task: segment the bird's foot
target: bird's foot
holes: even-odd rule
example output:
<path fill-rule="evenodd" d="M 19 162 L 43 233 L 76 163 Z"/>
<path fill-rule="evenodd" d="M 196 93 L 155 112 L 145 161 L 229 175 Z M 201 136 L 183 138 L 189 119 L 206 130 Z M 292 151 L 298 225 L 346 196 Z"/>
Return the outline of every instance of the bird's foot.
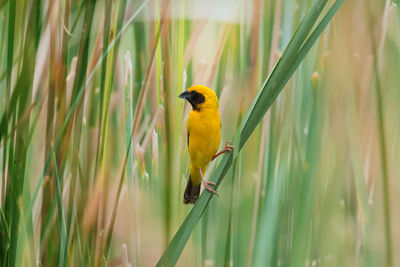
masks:
<path fill-rule="evenodd" d="M 230 145 L 231 141 L 228 141 L 225 145 L 223 150 L 218 153 L 215 155 L 214 156 L 212 159 L 213 160 L 224 153 L 228 152 L 232 153 L 232 152 L 234 148 L 234 146 Z"/>
<path fill-rule="evenodd" d="M 210 185 L 215 186 L 216 186 L 216 184 L 212 182 L 208 182 L 204 180 L 203 179 L 203 184 L 205 188 L 205 189 L 214 194 L 218 196 L 217 192 L 212 188 L 211 189 Z"/>
<path fill-rule="evenodd" d="M 205 189 L 214 194 L 218 196 L 217 192 L 212 188 L 209 186 L 211 185 L 215 187 L 216 187 L 216 184 L 212 182 L 206 181 L 204 177 L 203 173 L 201 169 L 199 169 L 202 180 L 203 186 L 204 184 Z"/>

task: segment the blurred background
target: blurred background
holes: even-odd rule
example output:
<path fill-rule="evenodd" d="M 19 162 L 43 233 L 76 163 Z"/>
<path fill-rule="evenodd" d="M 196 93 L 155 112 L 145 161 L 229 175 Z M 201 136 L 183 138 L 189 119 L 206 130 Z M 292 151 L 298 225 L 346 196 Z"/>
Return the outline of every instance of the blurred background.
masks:
<path fill-rule="evenodd" d="M 251 0 L 247 1 L 155 0 L 134 1 L 128 0 L 2 0 L 0 4 L 0 139 L 0 264 L 6 266 L 99 266 L 154 266 L 192 207 L 182 203 L 189 170 L 189 162 L 186 140 L 186 119 L 191 108 L 176 96 L 193 84 L 207 85 L 219 96 L 222 125 L 222 144 L 231 139 L 248 108 L 313 2 L 309 0 Z M 281 93 L 238 156 L 218 189 L 219 197 L 214 197 L 192 234 L 177 264 L 183 266 L 400 266 L 400 230 L 400 142 L 400 13 L 397 1 L 352 0 L 346 1 Z M 208 166 L 206 179 L 218 160 Z"/>

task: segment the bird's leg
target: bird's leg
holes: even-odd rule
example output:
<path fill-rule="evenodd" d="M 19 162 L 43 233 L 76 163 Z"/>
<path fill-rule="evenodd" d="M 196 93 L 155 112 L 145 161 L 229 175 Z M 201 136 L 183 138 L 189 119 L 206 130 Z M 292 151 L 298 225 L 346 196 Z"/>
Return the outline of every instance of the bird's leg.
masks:
<path fill-rule="evenodd" d="M 219 156 L 226 152 L 232 152 L 232 151 L 234 148 L 234 146 L 228 144 L 232 143 L 230 142 L 232 141 L 228 141 L 225 145 L 224 149 L 215 155 L 213 156 L 212 160 L 213 160 Z"/>
<path fill-rule="evenodd" d="M 201 168 L 199 168 L 200 173 L 204 187 L 205 187 L 205 189 L 214 194 L 218 195 L 216 191 L 209 186 L 211 185 L 216 186 L 216 184 L 215 183 L 206 181 L 203 175 Z"/>

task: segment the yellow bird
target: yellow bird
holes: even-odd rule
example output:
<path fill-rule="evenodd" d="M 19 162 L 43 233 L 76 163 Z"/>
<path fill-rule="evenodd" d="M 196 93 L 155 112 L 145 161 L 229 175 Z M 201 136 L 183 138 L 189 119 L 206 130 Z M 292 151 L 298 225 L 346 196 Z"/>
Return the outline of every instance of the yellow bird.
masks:
<path fill-rule="evenodd" d="M 201 184 L 202 183 L 206 189 L 212 193 L 216 194 L 216 192 L 210 185 L 216 186 L 214 183 L 206 181 L 203 175 L 209 162 L 225 152 L 232 152 L 233 146 L 229 145 L 230 141 L 226 143 L 224 149 L 216 155 L 220 143 L 221 131 L 221 123 L 218 109 L 219 105 L 218 99 L 215 93 L 210 88 L 200 85 L 194 85 L 179 95 L 179 97 L 185 99 L 191 104 L 192 108 L 187 121 L 187 138 L 190 160 L 190 174 L 184 194 L 183 204 L 194 204 L 197 200 L 199 196 Z"/>

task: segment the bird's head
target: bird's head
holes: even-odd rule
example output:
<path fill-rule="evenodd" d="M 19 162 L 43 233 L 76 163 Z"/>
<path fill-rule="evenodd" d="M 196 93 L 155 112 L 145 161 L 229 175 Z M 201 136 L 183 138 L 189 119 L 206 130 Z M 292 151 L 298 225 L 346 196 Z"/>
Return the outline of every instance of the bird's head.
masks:
<path fill-rule="evenodd" d="M 193 110 L 199 111 L 206 108 L 214 108 L 218 109 L 219 106 L 218 99 L 214 91 L 209 88 L 205 86 L 200 85 L 196 85 L 189 88 L 185 91 L 179 95 L 179 97 L 188 101 L 192 106 Z"/>

